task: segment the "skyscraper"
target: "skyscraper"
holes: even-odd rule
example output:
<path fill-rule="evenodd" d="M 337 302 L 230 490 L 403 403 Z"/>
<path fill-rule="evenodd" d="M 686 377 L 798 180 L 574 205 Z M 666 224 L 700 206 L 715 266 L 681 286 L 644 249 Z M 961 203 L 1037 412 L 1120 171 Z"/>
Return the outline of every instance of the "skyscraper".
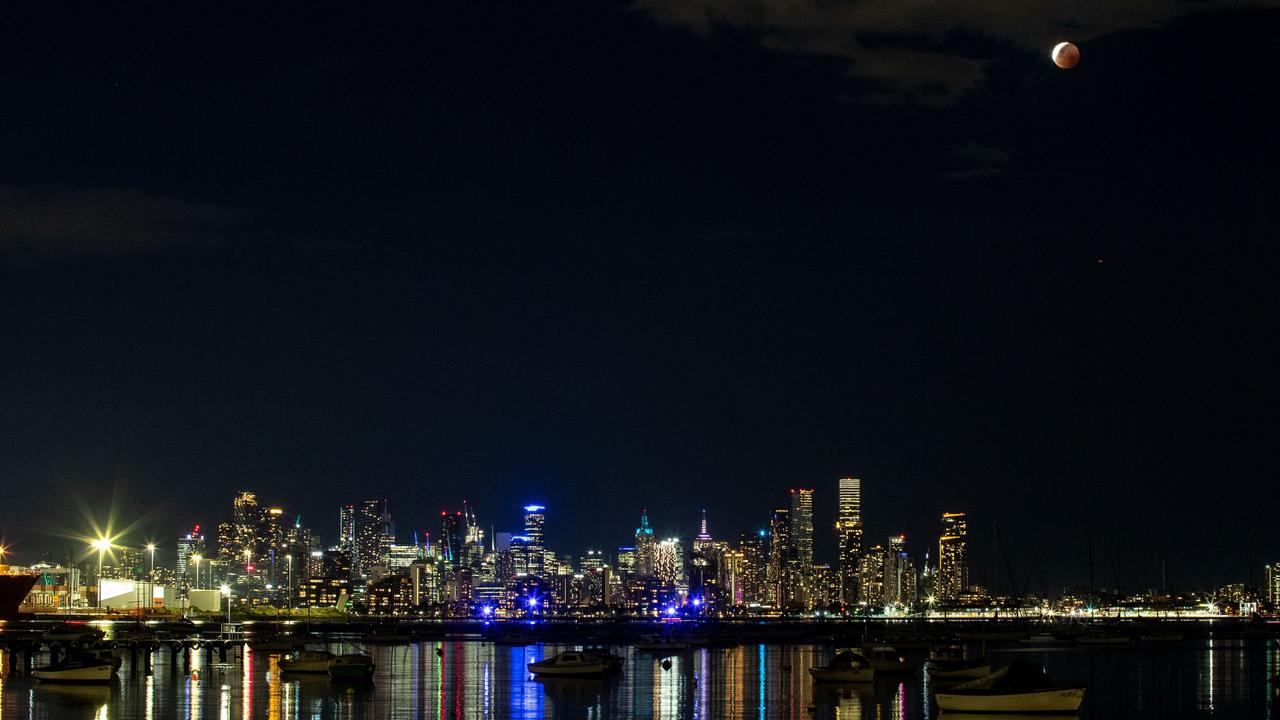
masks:
<path fill-rule="evenodd" d="M 791 524 L 791 541 L 794 545 L 795 557 L 802 572 L 806 572 L 812 569 L 814 561 L 813 489 L 792 489 L 790 492 L 791 508 L 790 520 Z"/>
<path fill-rule="evenodd" d="M 936 590 L 938 597 L 943 600 L 956 600 L 969 586 L 969 571 L 967 553 L 967 520 L 964 513 L 943 513 L 941 535 L 939 541 L 939 554 Z"/>
<path fill-rule="evenodd" d="M 524 534 L 528 539 L 528 574 L 539 578 L 546 577 L 546 554 L 544 540 L 545 507 L 541 505 L 526 505 L 524 509 Z"/>
<path fill-rule="evenodd" d="M 635 574 L 644 577 L 653 576 L 655 572 L 656 552 L 656 540 L 647 515 L 647 510 L 643 510 L 640 524 L 635 533 Z"/>
<path fill-rule="evenodd" d="M 234 498 L 232 518 L 220 524 L 218 530 L 218 559 L 229 565 L 248 565 L 256 560 L 260 560 L 268 553 L 271 541 L 267 510 L 259 505 L 255 493 L 248 491 L 242 491 Z"/>
<path fill-rule="evenodd" d="M 841 478 L 838 486 L 837 531 L 840 586 L 840 599 L 842 603 L 851 604 L 857 601 L 859 583 L 858 578 L 859 562 L 862 550 L 863 530 L 861 499 L 861 480 L 857 478 Z"/>
<path fill-rule="evenodd" d="M 201 527 L 197 523 L 192 530 L 177 540 L 176 573 L 179 579 L 185 578 L 191 563 L 191 555 L 203 555 L 205 551 L 205 539 L 201 532 Z"/>
<path fill-rule="evenodd" d="M 462 560 L 465 530 L 464 525 L 464 513 L 460 511 L 453 512 L 441 511 L 441 531 L 437 543 L 436 554 L 446 560 L 450 568 L 455 571 L 461 566 Z"/>
<path fill-rule="evenodd" d="M 917 587 L 915 566 L 908 554 L 904 535 L 889 537 L 884 563 L 884 572 L 883 589 L 885 605 L 896 605 L 902 608 L 910 608 L 914 603 L 917 596 Z"/>
<path fill-rule="evenodd" d="M 774 509 L 770 524 L 770 548 L 768 574 L 772 600 L 779 606 L 785 605 L 791 597 L 792 568 L 795 563 L 795 550 L 792 540 L 791 509 L 786 507 Z"/>
<path fill-rule="evenodd" d="M 367 575 L 378 563 L 383 549 L 384 523 L 389 523 L 390 519 L 385 500 L 365 500 L 356 504 L 343 506 L 340 511 L 339 547 L 349 553 L 351 558 L 353 578 Z"/>

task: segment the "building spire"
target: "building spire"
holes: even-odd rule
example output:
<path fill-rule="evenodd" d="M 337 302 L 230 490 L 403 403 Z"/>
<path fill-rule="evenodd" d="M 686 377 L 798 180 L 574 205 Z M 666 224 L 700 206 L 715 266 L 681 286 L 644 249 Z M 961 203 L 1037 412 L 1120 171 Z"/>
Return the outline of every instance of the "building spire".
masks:
<path fill-rule="evenodd" d="M 707 511 L 703 507 L 700 528 L 700 532 L 697 539 L 702 540 L 710 540 L 711 538 L 708 531 L 707 524 Z"/>

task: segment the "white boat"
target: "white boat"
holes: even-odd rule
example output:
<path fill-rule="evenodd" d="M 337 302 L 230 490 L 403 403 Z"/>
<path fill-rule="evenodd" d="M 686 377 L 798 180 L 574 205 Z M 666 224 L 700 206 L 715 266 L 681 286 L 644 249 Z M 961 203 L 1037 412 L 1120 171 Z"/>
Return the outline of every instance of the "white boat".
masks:
<path fill-rule="evenodd" d="M 895 648 L 888 646 L 872 646 L 865 654 L 870 666 L 880 673 L 893 673 L 906 671 L 906 659 Z"/>
<path fill-rule="evenodd" d="M 838 653 L 827 666 L 820 666 L 810 667 L 808 671 L 815 682 L 870 682 L 874 680 L 875 669 L 866 657 L 858 653 L 850 651 L 843 651 Z"/>
<path fill-rule="evenodd" d="M 1084 699 L 1085 690 L 1084 686 L 1056 687 L 1039 666 L 1022 661 L 1018 661 L 987 676 L 935 693 L 935 699 L 940 709 L 948 712 L 1051 713 L 1075 713 Z"/>
<path fill-rule="evenodd" d="M 110 663 L 87 662 L 69 662 L 65 664 L 36 669 L 32 671 L 32 675 L 43 682 L 60 683 L 109 683 L 113 673 L 113 669 Z"/>
<path fill-rule="evenodd" d="M 316 673 L 321 674 L 328 673 L 330 664 L 337 656 L 327 651 L 314 651 L 302 650 L 291 657 L 279 660 L 278 667 L 282 672 L 301 673 Z"/>
<path fill-rule="evenodd" d="M 551 658 L 540 661 L 528 663 L 528 670 L 535 675 L 562 677 L 589 677 L 600 676 L 610 669 L 609 661 L 596 654 L 574 652 L 563 652 Z"/>
<path fill-rule="evenodd" d="M 333 679 L 364 680 L 371 678 L 375 670 L 375 664 L 370 656 L 362 654 L 344 654 L 336 657 L 328 664 L 328 672 Z"/>
<path fill-rule="evenodd" d="M 1079 708 L 1085 696 L 1085 687 L 1076 687 L 1008 692 L 981 691 L 963 692 L 952 690 L 937 693 L 935 697 L 940 709 L 949 712 L 960 711 L 990 713 L 1075 713 Z"/>

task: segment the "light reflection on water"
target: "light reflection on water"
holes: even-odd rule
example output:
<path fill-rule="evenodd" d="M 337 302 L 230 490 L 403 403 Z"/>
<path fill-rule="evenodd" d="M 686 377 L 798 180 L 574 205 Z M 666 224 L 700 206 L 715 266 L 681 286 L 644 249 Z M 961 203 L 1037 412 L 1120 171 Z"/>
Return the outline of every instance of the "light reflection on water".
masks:
<path fill-rule="evenodd" d="M 189 719 L 414 718 L 656 718 L 661 720 L 837 718 L 841 720 L 921 720 L 935 717 L 930 702 L 932 688 L 919 666 L 920 654 L 908 654 L 915 668 L 903 677 L 886 677 L 869 684 L 814 686 L 806 670 L 831 658 L 831 649 L 802 645 L 756 645 L 725 649 L 701 649 L 671 656 L 668 669 L 657 655 L 621 648 L 626 664 L 623 675 L 609 680 L 532 679 L 525 666 L 570 646 L 508 646 L 450 641 L 367 648 L 379 666 L 372 685 L 337 685 L 324 676 L 282 676 L 276 655 L 258 654 L 210 665 L 203 653 L 193 653 L 191 668 L 170 664 L 167 651 L 157 652 L 154 676 L 145 677 L 126 660 L 119 680 L 108 687 L 41 685 L 18 674 L 0 682 L 0 719 L 86 717 L 126 720 L 180 717 Z M 1089 683 L 1089 695 L 1081 718 L 1274 717 L 1277 699 L 1267 681 L 1280 671 L 1280 647 L 1274 639 L 1217 638 L 1168 648 L 1098 648 L 1074 650 L 1009 647 L 988 650 L 996 666 L 1020 658 L 1044 664 L 1060 681 Z M 0 675 L 8 676 L 8 660 L 0 653 Z M 353 649 L 334 645 L 334 652 Z"/>

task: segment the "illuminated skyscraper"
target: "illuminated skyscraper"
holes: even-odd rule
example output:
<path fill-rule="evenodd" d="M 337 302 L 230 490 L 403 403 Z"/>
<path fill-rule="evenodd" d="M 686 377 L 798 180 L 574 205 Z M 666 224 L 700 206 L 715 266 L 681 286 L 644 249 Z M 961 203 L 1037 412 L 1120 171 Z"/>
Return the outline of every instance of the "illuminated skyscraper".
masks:
<path fill-rule="evenodd" d="M 850 605 L 858 600 L 858 572 L 863 540 L 863 530 L 861 498 L 861 480 L 857 478 L 841 478 L 838 486 L 837 531 L 841 601 Z"/>
<path fill-rule="evenodd" d="M 967 553 L 967 521 L 964 513 L 943 513 L 941 535 L 939 541 L 939 555 L 936 591 L 939 598 L 943 600 L 956 600 L 969 586 L 969 571 Z"/>
<path fill-rule="evenodd" d="M 654 576 L 655 572 L 656 550 L 656 539 L 650 526 L 646 510 L 642 510 L 640 525 L 635 531 L 635 574 L 642 577 Z"/>
<path fill-rule="evenodd" d="M 451 570 L 457 571 L 462 563 L 465 530 L 464 525 L 464 513 L 460 511 L 451 512 L 441 511 L 441 531 L 437 543 L 436 554 L 445 560 Z"/>
<path fill-rule="evenodd" d="M 177 540 L 176 573 L 178 578 L 185 579 L 191 564 L 191 555 L 203 555 L 205 551 L 205 539 L 201 532 L 201 528 L 198 524 L 193 527 L 192 531 Z"/>
<path fill-rule="evenodd" d="M 242 491 L 234 498 L 232 518 L 220 524 L 218 530 L 218 559 L 229 565 L 246 565 L 262 559 L 269 553 L 271 542 L 271 533 L 266 509 L 259 505 L 255 493 L 248 491 Z"/>
<path fill-rule="evenodd" d="M 739 547 L 742 557 L 739 575 L 741 590 L 741 603 L 750 606 L 773 604 L 774 598 L 770 581 L 770 573 L 769 532 L 765 530 L 741 534 Z"/>
<path fill-rule="evenodd" d="M 795 550 L 792 540 L 791 508 L 776 508 L 772 513 L 770 525 L 770 535 L 768 577 L 773 602 L 780 606 L 785 604 L 791 597 L 790 589 L 792 578 L 792 569 L 795 564 Z"/>
<path fill-rule="evenodd" d="M 910 608 L 914 603 L 917 596 L 917 589 L 915 565 L 907 553 L 905 535 L 889 537 L 887 552 L 885 556 L 883 585 L 884 601 L 885 606 L 895 605 L 905 609 Z"/>
<path fill-rule="evenodd" d="M 390 517 L 386 510 L 386 500 L 365 500 L 358 503 L 341 506 L 340 513 L 339 547 L 350 554 L 352 565 L 352 575 L 357 578 L 365 576 L 379 563 L 384 544 L 383 540 L 385 524 L 390 522 Z"/>
<path fill-rule="evenodd" d="M 528 574 L 539 578 L 546 577 L 546 565 L 544 537 L 545 507 L 540 505 L 526 505 L 524 509 L 524 534 L 528 539 Z"/>
<path fill-rule="evenodd" d="M 790 492 L 791 508 L 790 520 L 791 524 L 791 541 L 794 545 L 795 557 L 802 572 L 807 572 L 813 568 L 814 560 L 813 489 L 792 489 Z"/>

